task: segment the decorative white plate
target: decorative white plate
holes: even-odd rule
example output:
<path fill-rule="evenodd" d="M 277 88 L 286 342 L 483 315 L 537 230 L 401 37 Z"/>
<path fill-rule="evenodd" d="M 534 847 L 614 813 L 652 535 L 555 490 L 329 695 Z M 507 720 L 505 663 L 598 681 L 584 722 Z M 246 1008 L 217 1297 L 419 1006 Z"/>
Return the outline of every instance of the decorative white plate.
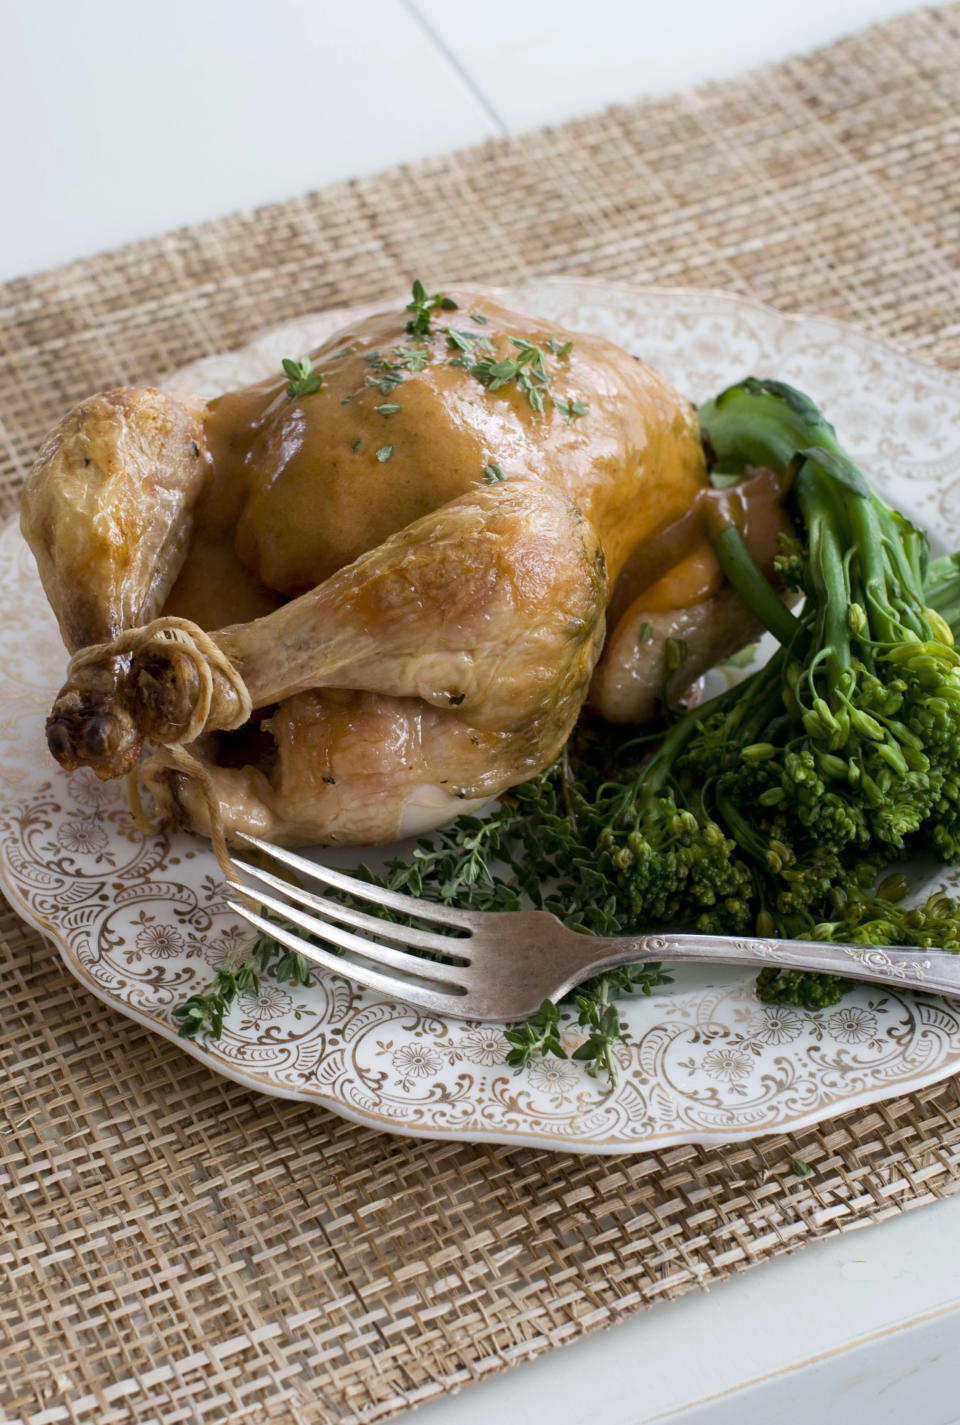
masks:
<path fill-rule="evenodd" d="M 573 1062 L 548 1058 L 517 1073 L 506 1066 L 502 1026 L 429 1019 L 328 975 L 307 989 L 271 984 L 235 1005 L 220 1042 L 179 1043 L 214 1069 L 253 1089 L 315 1102 L 364 1123 L 412 1135 L 542 1145 L 588 1153 L 621 1153 L 679 1142 L 719 1143 L 799 1128 L 836 1113 L 933 1082 L 960 1067 L 960 1004 L 861 986 L 835 1008 L 816 1013 L 757 1003 L 751 974 L 704 968 L 688 971 L 669 989 L 621 1002 L 628 1035 L 619 1049 L 620 1084 L 612 1091 Z M 170 1038 L 177 1037 L 171 1010 L 232 956 L 246 932 L 224 907 L 222 877 L 206 845 L 183 836 L 144 839 L 131 825 L 121 785 L 100 783 L 84 772 L 64 777 L 48 757 L 43 738 L 44 716 L 62 679 L 66 658 L 28 551 L 13 524 L 0 533 L 0 555 L 7 574 L 0 657 L 0 880 L 23 917 L 50 935 L 76 977 L 104 1001 Z M 690 397 L 699 401 L 743 374 L 774 375 L 812 392 L 838 426 L 845 443 L 887 491 L 925 523 L 943 546 L 960 547 L 960 379 L 910 359 L 838 322 L 785 315 L 739 296 L 701 291 L 639 289 L 579 279 L 542 280 L 503 294 L 509 303 L 612 338 L 666 373 Z M 308 350 L 344 323 L 343 311 L 298 320 L 268 332 L 240 351 L 200 361 L 165 384 L 212 395 L 277 369 L 281 356 Z M 572 1048 L 580 1035 L 571 1022 L 565 1040 Z M 956 881 L 941 871 L 928 885 Z"/>

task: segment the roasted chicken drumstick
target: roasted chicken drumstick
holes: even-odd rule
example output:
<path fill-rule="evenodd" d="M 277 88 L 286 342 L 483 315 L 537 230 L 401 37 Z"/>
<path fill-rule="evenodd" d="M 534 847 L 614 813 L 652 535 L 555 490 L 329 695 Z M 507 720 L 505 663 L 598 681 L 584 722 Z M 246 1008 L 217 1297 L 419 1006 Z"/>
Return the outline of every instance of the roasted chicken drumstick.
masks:
<path fill-rule="evenodd" d="M 695 412 L 657 373 L 608 342 L 508 311 L 486 296 L 454 290 L 443 310 L 384 313 L 341 332 L 294 371 L 209 402 L 151 389 L 106 391 L 74 408 L 48 438 L 25 488 L 22 523 L 74 662 L 47 723 L 50 749 L 63 767 L 90 766 L 102 777 L 125 775 L 139 765 L 162 815 L 203 833 L 215 814 L 228 834 L 242 829 L 287 844 L 384 841 L 432 828 L 537 773 L 559 753 L 587 697 L 604 717 L 637 722 L 651 715 L 667 681 L 666 640 L 682 635 L 688 658 L 673 678 L 674 692 L 754 633 L 712 557 L 697 510 L 711 496 Z M 756 558 L 769 565 L 780 521 L 775 482 L 760 474 L 741 503 L 740 522 Z M 178 751 L 186 740 L 198 777 Z"/>

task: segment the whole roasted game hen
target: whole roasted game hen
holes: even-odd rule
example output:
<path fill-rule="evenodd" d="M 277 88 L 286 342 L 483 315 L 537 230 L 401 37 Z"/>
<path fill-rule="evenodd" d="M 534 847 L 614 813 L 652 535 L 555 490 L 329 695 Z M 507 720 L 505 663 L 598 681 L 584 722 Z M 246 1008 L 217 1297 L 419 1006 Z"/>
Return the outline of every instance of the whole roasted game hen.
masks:
<path fill-rule="evenodd" d="M 417 284 L 411 304 L 355 324 L 275 377 L 210 402 L 147 388 L 104 391 L 71 410 L 45 442 L 24 492 L 22 524 L 73 660 L 46 726 L 50 750 L 63 767 L 91 766 L 102 778 L 140 772 L 162 816 L 204 833 L 212 822 L 288 844 L 382 841 L 428 829 L 532 776 L 558 755 L 587 697 L 603 717 L 640 722 L 717 659 L 754 635 L 748 617 L 721 575 L 705 539 L 700 507 L 711 496 L 695 411 L 654 371 L 608 342 L 507 310 L 489 298 L 462 290 L 431 299 Z M 760 474 L 740 504 L 739 520 L 756 558 L 769 566 L 780 521 L 775 484 Z"/>

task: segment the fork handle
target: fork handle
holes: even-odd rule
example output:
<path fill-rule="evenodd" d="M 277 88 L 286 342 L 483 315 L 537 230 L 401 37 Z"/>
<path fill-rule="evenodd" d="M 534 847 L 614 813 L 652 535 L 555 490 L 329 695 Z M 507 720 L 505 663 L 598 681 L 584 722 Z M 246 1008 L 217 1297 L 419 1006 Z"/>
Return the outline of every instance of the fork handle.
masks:
<path fill-rule="evenodd" d="M 617 966 L 651 960 L 773 967 L 831 974 L 946 995 L 960 996 L 960 957 L 943 950 L 745 937 L 731 938 L 683 933 L 665 933 L 632 938 L 599 939 L 591 943 L 592 953 L 578 978 Z"/>

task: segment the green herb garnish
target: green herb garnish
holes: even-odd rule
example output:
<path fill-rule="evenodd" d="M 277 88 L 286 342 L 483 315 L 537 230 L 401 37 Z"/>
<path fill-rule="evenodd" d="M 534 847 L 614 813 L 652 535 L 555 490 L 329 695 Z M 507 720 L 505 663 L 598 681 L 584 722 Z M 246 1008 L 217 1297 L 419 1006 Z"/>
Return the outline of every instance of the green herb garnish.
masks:
<path fill-rule="evenodd" d="M 412 284 L 412 301 L 407 304 L 406 310 L 412 312 L 414 316 L 406 323 L 406 331 L 417 336 L 430 336 L 432 314 L 438 311 L 452 311 L 458 309 L 458 304 L 450 297 L 440 293 L 428 295 L 421 281 L 417 279 Z"/>
<path fill-rule="evenodd" d="M 566 416 L 568 424 L 573 424 L 575 418 L 585 416 L 588 412 L 588 404 L 580 400 L 570 400 L 552 395 L 553 405 Z"/>
<path fill-rule="evenodd" d="M 513 381 L 524 394 L 536 414 L 542 413 L 545 407 L 545 397 L 553 377 L 547 367 L 547 353 L 543 348 L 523 337 L 512 336 L 508 339 L 518 352 L 517 356 L 496 358 L 494 354 L 486 354 L 467 368 L 472 376 L 491 393 Z M 555 406 L 566 416 L 569 423 L 587 413 L 587 404 L 581 401 L 553 397 Z M 556 354 L 566 356 L 573 343 L 557 346 L 555 342 Z"/>
<path fill-rule="evenodd" d="M 377 406 L 376 409 L 381 415 L 388 416 L 397 413 L 402 409 L 401 403 L 393 402 L 387 402 Z"/>
<path fill-rule="evenodd" d="M 365 386 L 379 390 L 382 395 L 389 396 L 403 379 L 402 372 L 399 368 L 399 364 L 383 357 L 378 350 L 367 354 L 365 358 L 366 364 L 373 368 L 378 374 L 370 374 L 365 379 Z"/>
<path fill-rule="evenodd" d="M 688 649 L 686 641 L 677 637 L 668 637 L 665 641 L 664 647 L 666 671 L 671 674 L 677 671 L 682 667 L 688 656 Z"/>
<path fill-rule="evenodd" d="M 491 462 L 484 466 L 483 473 L 483 479 L 486 483 L 490 484 L 504 481 L 506 478 L 502 469 L 499 464 Z"/>
<path fill-rule="evenodd" d="M 476 338 L 472 333 L 459 331 L 448 326 L 445 330 L 448 344 L 452 347 L 471 355 L 473 354 L 473 343 Z"/>
<path fill-rule="evenodd" d="M 268 936 L 260 936 L 253 944 L 248 958 L 234 966 L 220 967 L 201 992 L 193 995 L 173 1010 L 173 1017 L 179 1021 L 179 1035 L 186 1038 L 195 1038 L 208 1033 L 218 1040 L 222 1035 L 224 1018 L 239 995 L 248 991 L 255 995 L 259 994 L 261 974 L 268 974 L 280 983 L 291 982 L 305 986 L 310 984 L 310 966 L 303 956 L 286 948 Z"/>
<path fill-rule="evenodd" d="M 404 379 L 404 372 L 415 372 L 423 370 L 428 360 L 428 351 L 421 349 L 399 345 L 394 348 L 394 360 L 384 357 L 379 350 L 368 353 L 365 360 L 375 374 L 368 375 L 365 380 L 365 387 L 377 389 L 382 395 L 390 396 Z"/>
<path fill-rule="evenodd" d="M 518 363 L 510 357 L 494 361 L 488 357 L 479 361 L 469 369 L 471 374 L 489 391 L 495 391 L 509 382 L 516 379 L 519 369 Z"/>
<path fill-rule="evenodd" d="M 314 370 L 310 357 L 304 354 L 298 361 L 288 358 L 282 358 L 282 367 L 289 380 L 285 393 L 292 399 L 312 394 L 322 389 L 325 383 L 323 372 Z"/>
<path fill-rule="evenodd" d="M 382 463 L 390 459 L 394 451 L 393 445 L 384 445 L 376 451 L 375 456 L 376 460 Z"/>
<path fill-rule="evenodd" d="M 386 375 L 379 377 L 368 376 L 365 381 L 365 386 L 378 390 L 383 395 L 387 396 L 391 395 L 402 379 L 401 375 Z"/>
<path fill-rule="evenodd" d="M 394 347 L 394 353 L 398 359 L 396 365 L 402 367 L 409 372 L 416 372 L 424 369 L 428 361 L 429 353 L 426 348 L 414 348 L 401 345 Z"/>
<path fill-rule="evenodd" d="M 559 1007 L 550 1000 L 543 1000 L 539 1010 L 520 1027 L 505 1030 L 505 1038 L 510 1047 L 506 1060 L 508 1065 L 518 1068 L 526 1067 L 533 1057 L 550 1054 L 560 1058 L 566 1058 L 567 1054 L 560 1040 L 559 1034 L 561 1019 Z"/>

